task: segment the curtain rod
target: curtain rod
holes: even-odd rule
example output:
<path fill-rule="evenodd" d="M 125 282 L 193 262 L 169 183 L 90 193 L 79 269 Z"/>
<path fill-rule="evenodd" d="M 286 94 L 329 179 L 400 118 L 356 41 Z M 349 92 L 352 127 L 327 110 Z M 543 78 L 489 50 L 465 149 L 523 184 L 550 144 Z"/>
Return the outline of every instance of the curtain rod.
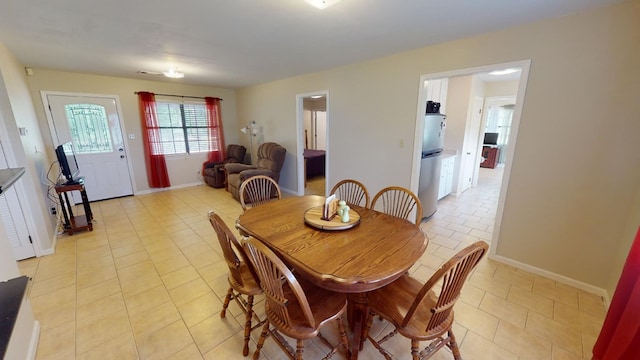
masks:
<path fill-rule="evenodd" d="M 176 95 L 170 94 L 165 94 L 153 93 L 154 95 L 161 96 L 175 97 L 186 98 L 201 99 L 205 99 L 205 97 L 193 96 Z M 223 101 L 223 99 L 222 98 L 212 97 L 221 101 Z M 139 92 L 137 91 L 133 93 L 137 95 L 141 92 Z"/>

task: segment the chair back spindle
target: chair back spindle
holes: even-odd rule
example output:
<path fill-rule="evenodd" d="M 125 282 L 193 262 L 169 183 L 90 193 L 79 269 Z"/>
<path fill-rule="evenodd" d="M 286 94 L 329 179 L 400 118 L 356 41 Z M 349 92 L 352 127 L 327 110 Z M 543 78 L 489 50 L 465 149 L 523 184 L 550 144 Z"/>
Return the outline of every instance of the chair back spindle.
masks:
<path fill-rule="evenodd" d="M 236 283 L 241 284 L 244 282 L 243 281 L 240 269 L 241 262 L 248 264 L 248 259 L 244 253 L 240 244 L 229 228 L 226 225 L 220 216 L 211 211 L 209 214 L 209 220 L 216 233 L 223 252 L 223 255 L 228 266 L 231 276 Z"/>
<path fill-rule="evenodd" d="M 416 297 L 411 307 L 407 313 L 401 326 L 405 326 L 409 323 L 417 308 L 428 294 L 437 284 L 442 283 L 437 301 L 431 309 L 432 316 L 425 330 L 428 333 L 438 329 L 451 317 L 451 313 L 454 305 L 458 299 L 462 288 L 469 275 L 485 254 L 488 249 L 488 245 L 484 242 L 476 242 L 461 251 L 443 265 L 424 285 L 420 292 Z"/>
<path fill-rule="evenodd" d="M 263 175 L 257 175 L 259 176 L 254 176 L 248 179 L 241 184 L 239 192 L 240 194 L 240 202 L 243 210 L 247 210 L 248 206 L 254 207 L 275 199 L 281 199 L 281 192 L 277 183 L 270 177 Z"/>
<path fill-rule="evenodd" d="M 336 194 L 336 197 L 341 200 L 345 200 L 349 205 L 355 205 L 369 208 L 370 198 L 368 192 L 366 188 L 363 184 L 358 181 L 350 179 L 346 179 L 337 183 L 331 190 L 330 194 Z"/>
<path fill-rule="evenodd" d="M 422 219 L 422 206 L 418 197 L 412 192 L 406 188 L 395 186 L 391 186 L 380 190 L 375 196 L 372 201 L 371 209 L 378 210 L 390 215 L 411 221 L 410 216 L 413 211 L 415 211 L 415 218 L 414 223 L 419 224 Z M 380 209 L 375 209 L 377 205 Z"/>

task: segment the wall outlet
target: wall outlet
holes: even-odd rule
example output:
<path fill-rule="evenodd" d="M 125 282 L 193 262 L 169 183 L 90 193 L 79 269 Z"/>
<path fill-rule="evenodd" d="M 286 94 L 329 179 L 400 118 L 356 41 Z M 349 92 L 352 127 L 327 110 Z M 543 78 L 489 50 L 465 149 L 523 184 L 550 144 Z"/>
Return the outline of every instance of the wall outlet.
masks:
<path fill-rule="evenodd" d="M 57 210 L 55 206 L 54 208 L 53 205 L 50 209 L 50 211 L 51 215 L 55 216 L 57 214 Z"/>

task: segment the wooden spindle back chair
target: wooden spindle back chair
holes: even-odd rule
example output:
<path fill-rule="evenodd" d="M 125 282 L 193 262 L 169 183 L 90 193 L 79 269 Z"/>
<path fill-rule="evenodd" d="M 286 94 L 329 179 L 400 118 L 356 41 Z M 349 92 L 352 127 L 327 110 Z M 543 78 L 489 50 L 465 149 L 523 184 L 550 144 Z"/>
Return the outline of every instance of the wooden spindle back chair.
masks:
<path fill-rule="evenodd" d="M 406 188 L 395 186 L 390 186 L 379 191 L 374 197 L 371 204 L 371 209 L 378 210 L 390 215 L 412 221 L 410 217 L 411 213 L 415 210 L 415 218 L 413 222 L 418 225 L 422 220 L 422 206 L 418 197 L 412 192 Z"/>
<path fill-rule="evenodd" d="M 330 193 L 330 195 L 336 194 L 336 197 L 341 200 L 345 200 L 347 204 L 352 205 L 356 205 L 368 208 L 370 203 L 370 197 L 366 188 L 361 182 L 354 180 L 350 179 L 346 179 L 335 184 Z"/>
<path fill-rule="evenodd" d="M 277 255 L 261 242 L 253 238 L 249 238 L 243 245 L 255 268 L 265 295 L 265 307 L 267 320 L 263 328 L 253 359 L 258 360 L 266 337 L 270 335 L 283 350 L 290 359 L 302 359 L 304 351 L 304 340 L 317 337 L 332 350 L 325 359 L 336 353 L 341 346 L 349 353 L 348 343 L 342 317 L 346 310 L 347 302 L 345 295 L 322 289 L 302 280 L 298 280 Z M 320 329 L 332 320 L 336 320 L 341 338 L 341 343 L 336 346 L 331 345 L 320 333 Z M 297 345 L 295 350 L 290 346 L 280 333 L 297 340 Z"/>
<path fill-rule="evenodd" d="M 244 212 L 250 207 L 254 207 L 272 200 L 281 198 L 282 196 L 280 188 L 275 180 L 268 176 L 262 175 L 254 176 L 248 179 L 241 184 L 239 192 L 240 196 L 240 202 Z"/>
<path fill-rule="evenodd" d="M 461 360 L 461 355 L 452 330 L 454 318 L 453 308 L 460 295 L 461 289 L 472 271 L 486 253 L 489 245 L 481 240 L 467 247 L 456 254 L 439 269 L 424 285 L 417 280 L 405 275 L 392 283 L 368 294 L 368 303 L 371 309 L 363 337 L 369 339 L 372 343 L 387 359 L 391 359 L 391 355 L 380 345 L 398 332 L 411 340 L 411 353 L 414 360 L 429 358 L 445 345 L 450 348 L 456 360 Z M 368 335 L 374 313 L 394 324 L 395 329 L 380 340 L 376 340 Z M 419 341 L 430 341 L 425 350 L 419 351 Z"/>
<path fill-rule="evenodd" d="M 249 346 L 250 332 L 265 322 L 257 316 L 253 310 L 254 296 L 262 294 L 257 277 L 252 265 L 239 242 L 231 231 L 220 217 L 211 210 L 208 214 L 209 220 L 217 235 L 220 245 L 222 249 L 224 258 L 229 268 L 228 281 L 230 285 L 226 295 L 220 316 L 224 319 L 229 303 L 233 298 L 245 315 L 244 342 L 243 355 L 247 356 L 249 352 Z M 256 318 L 257 324 L 252 326 L 252 318 Z M 241 295 L 246 295 L 246 301 Z"/>

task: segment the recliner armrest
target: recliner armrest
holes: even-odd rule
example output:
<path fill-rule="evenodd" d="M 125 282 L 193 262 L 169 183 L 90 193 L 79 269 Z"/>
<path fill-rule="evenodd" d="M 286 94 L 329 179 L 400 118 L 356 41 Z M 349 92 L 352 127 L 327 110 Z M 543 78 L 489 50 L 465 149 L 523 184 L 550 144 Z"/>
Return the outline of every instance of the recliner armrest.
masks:
<path fill-rule="evenodd" d="M 217 165 L 219 165 L 223 163 L 221 162 L 206 162 L 203 164 L 205 169 L 208 168 L 212 168 L 216 166 Z"/>
<path fill-rule="evenodd" d="M 228 174 L 240 173 L 241 172 L 247 170 L 252 170 L 257 168 L 255 166 L 238 163 L 227 163 L 226 165 L 225 163 L 225 168 Z"/>
<path fill-rule="evenodd" d="M 273 179 L 276 179 L 277 174 L 269 170 L 263 169 L 255 169 L 251 170 L 245 170 L 241 172 L 240 171 L 239 177 L 241 182 L 243 182 L 249 178 L 254 176 L 263 175 L 270 177 Z"/>

